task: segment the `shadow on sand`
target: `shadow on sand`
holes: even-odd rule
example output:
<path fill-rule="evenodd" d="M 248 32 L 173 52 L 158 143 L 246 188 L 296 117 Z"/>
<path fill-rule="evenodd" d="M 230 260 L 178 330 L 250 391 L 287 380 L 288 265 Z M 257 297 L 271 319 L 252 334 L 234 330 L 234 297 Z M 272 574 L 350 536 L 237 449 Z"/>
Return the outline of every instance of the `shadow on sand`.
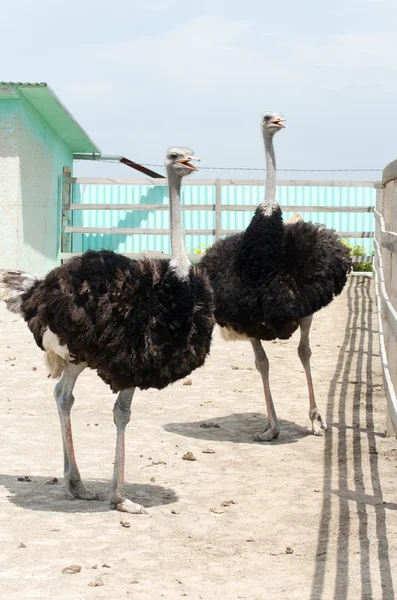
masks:
<path fill-rule="evenodd" d="M 386 511 L 397 509 L 396 503 L 384 503 L 378 463 L 377 442 L 378 435 L 374 429 L 373 396 L 373 346 L 377 333 L 373 331 L 372 313 L 375 309 L 371 294 L 372 278 L 361 282 L 351 278 L 347 288 L 348 300 L 348 316 L 344 338 L 341 344 L 338 360 L 329 391 L 326 417 L 328 423 L 337 422 L 326 435 L 324 450 L 324 480 L 322 513 L 319 526 L 315 568 L 311 592 L 311 600 L 320 600 L 324 599 L 345 600 L 352 597 L 349 588 L 349 579 L 351 567 L 351 514 L 356 514 L 358 518 L 360 561 L 361 595 L 356 597 L 363 600 L 375 598 L 370 572 L 379 570 L 383 595 L 375 597 L 384 600 L 395 599 L 386 523 Z M 333 536 L 331 521 L 337 519 L 336 575 L 333 582 L 329 581 L 328 569 L 332 571 L 327 556 Z M 348 383 L 354 384 L 352 414 L 347 417 L 347 397 L 352 393 Z M 375 512 L 375 531 L 369 530 L 368 517 Z M 370 548 L 377 545 L 377 566 L 371 558 Z M 338 510 L 332 509 L 331 500 L 335 495 L 338 499 Z M 353 489 L 349 489 L 349 474 L 353 470 L 354 475 Z M 370 480 L 364 473 L 364 464 L 369 462 Z M 337 457 L 338 471 L 333 475 L 333 466 Z M 347 425 L 351 420 L 353 427 Z"/>
<path fill-rule="evenodd" d="M 49 477 L 31 476 L 31 481 L 18 481 L 18 477 L 0 474 L 0 485 L 9 490 L 8 500 L 15 505 L 24 509 L 42 511 L 68 513 L 87 513 L 106 512 L 110 510 L 108 498 L 111 482 L 106 480 L 84 480 L 85 487 L 99 494 L 101 500 L 95 501 L 87 501 L 78 499 L 72 500 L 65 499 L 63 482 L 60 478 L 58 485 L 48 485 Z M 156 485 L 142 484 L 129 484 L 125 483 L 125 490 L 127 497 L 147 508 L 175 503 L 179 500 L 176 494 L 172 489 Z"/>
<path fill-rule="evenodd" d="M 187 437 L 211 441 L 227 441 L 235 443 L 256 443 L 253 438 L 256 433 L 264 430 L 267 425 L 267 417 L 260 413 L 249 413 L 237 413 L 222 417 L 210 419 L 202 421 L 172 423 L 164 425 L 165 430 L 172 433 Z M 281 432 L 279 438 L 270 442 L 261 442 L 262 444 L 279 445 L 294 443 L 311 434 L 310 430 L 295 423 L 287 420 L 280 419 Z"/>

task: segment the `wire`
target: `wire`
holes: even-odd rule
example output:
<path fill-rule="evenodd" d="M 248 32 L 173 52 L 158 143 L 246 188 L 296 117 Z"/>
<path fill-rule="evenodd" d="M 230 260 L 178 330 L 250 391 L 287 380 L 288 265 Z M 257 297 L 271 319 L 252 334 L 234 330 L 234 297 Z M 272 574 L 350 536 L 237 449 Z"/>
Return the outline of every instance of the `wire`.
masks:
<path fill-rule="evenodd" d="M 314 172 L 381 172 L 384 170 L 380 168 L 376 169 L 372 168 L 368 169 L 281 169 L 277 168 L 277 172 L 307 172 L 311 173 Z M 264 172 L 267 170 L 264 168 L 236 167 L 212 167 L 200 166 L 200 171 L 205 170 L 216 170 L 225 171 L 229 170 L 234 171 L 251 171 Z M 161 168 L 165 166 L 162 164 L 138 163 L 146 167 L 152 167 Z M 108 160 L 105 162 L 114 163 L 119 163 L 119 160 Z M 82 159 L 75 159 L 75 162 L 81 162 Z"/>
<path fill-rule="evenodd" d="M 384 169 L 279 169 L 278 167 L 277 171 L 292 172 L 380 172 Z M 233 167 L 212 167 L 200 166 L 200 171 L 205 170 L 222 170 L 245 171 L 266 171 L 266 168 Z M 155 164 L 141 163 L 145 166 L 150 167 L 163 167 L 164 165 L 159 164 Z"/>

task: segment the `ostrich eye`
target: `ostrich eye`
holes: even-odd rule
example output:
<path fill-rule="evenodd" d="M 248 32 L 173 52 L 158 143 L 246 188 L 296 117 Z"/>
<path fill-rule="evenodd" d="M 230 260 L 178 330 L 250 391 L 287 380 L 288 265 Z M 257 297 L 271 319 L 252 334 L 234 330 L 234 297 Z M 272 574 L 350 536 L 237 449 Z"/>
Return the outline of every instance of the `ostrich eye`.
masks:
<path fill-rule="evenodd" d="M 170 158 L 174 159 L 178 158 L 178 154 L 176 153 L 172 153 L 168 156 L 170 156 Z"/>

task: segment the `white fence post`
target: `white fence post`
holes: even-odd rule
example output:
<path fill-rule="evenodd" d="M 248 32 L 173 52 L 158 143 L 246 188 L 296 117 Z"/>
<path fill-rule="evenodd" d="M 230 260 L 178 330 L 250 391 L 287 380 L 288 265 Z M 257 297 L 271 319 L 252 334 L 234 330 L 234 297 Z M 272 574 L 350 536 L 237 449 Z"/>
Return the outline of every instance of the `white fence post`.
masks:
<path fill-rule="evenodd" d="M 376 293 L 379 322 L 380 351 L 387 399 L 388 412 L 387 416 L 386 431 L 388 435 L 397 437 L 397 401 L 396 397 L 397 383 L 397 160 L 384 168 L 382 180 L 382 188 L 377 190 L 376 204 L 375 247 L 376 258 L 375 263 L 375 277 Z"/>
<path fill-rule="evenodd" d="M 215 241 L 219 240 L 221 236 L 221 209 L 222 211 L 221 198 L 222 192 L 221 181 L 220 179 L 216 179 L 215 184 Z"/>
<path fill-rule="evenodd" d="M 61 211 L 62 209 L 61 238 L 61 256 L 65 253 L 70 253 L 72 248 L 72 237 L 71 233 L 67 232 L 67 227 L 71 226 L 71 213 L 70 209 L 71 201 L 72 186 L 70 182 L 71 170 L 68 166 L 63 168 L 62 191 L 61 199 L 62 203 Z"/>

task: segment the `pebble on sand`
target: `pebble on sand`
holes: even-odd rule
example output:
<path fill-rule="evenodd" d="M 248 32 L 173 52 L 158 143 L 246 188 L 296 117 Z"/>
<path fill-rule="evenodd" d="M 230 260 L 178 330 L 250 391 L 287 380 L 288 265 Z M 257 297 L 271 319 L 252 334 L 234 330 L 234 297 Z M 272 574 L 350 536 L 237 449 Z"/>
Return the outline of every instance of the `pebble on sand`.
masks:
<path fill-rule="evenodd" d="M 66 567 L 62 570 L 62 574 L 76 574 L 80 572 L 81 570 L 81 566 L 77 565 L 71 565 L 67 567 Z"/>
<path fill-rule="evenodd" d="M 191 461 L 196 461 L 197 459 L 191 451 L 189 451 L 182 456 L 182 460 Z"/>

